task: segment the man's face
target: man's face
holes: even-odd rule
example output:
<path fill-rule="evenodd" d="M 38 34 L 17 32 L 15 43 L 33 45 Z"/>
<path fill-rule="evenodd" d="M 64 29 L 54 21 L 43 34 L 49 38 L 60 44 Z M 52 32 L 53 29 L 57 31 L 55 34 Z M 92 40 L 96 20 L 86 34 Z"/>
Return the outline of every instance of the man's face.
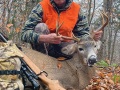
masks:
<path fill-rule="evenodd" d="M 58 6 L 62 6 L 65 5 L 66 1 L 67 0 L 54 0 L 54 1 Z"/>

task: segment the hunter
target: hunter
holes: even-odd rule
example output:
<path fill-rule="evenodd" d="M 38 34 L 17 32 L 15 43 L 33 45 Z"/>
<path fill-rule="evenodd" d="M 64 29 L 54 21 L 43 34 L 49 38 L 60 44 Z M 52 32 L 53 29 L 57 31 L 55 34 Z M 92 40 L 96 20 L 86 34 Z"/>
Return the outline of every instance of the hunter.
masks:
<path fill-rule="evenodd" d="M 22 41 L 30 43 L 32 46 L 32 48 L 40 52 L 45 53 L 56 58 L 60 57 L 64 57 L 68 58 L 68 59 L 72 57 L 71 55 L 66 55 L 61 52 L 61 49 L 64 45 L 64 43 L 70 44 L 73 43 L 73 40 L 65 40 L 62 36 L 72 37 L 73 33 L 77 38 L 87 37 L 89 34 L 89 28 L 86 16 L 84 15 L 83 15 L 81 6 L 73 1 L 74 0 L 43 0 L 40 2 L 34 7 L 29 16 L 22 31 L 21 38 Z M 102 30 L 100 31 L 95 33 L 95 34 L 93 37 L 96 41 L 100 39 L 102 34 Z M 59 29 L 59 35 L 56 34 L 56 30 L 58 27 L 56 26 L 60 26 Z"/>

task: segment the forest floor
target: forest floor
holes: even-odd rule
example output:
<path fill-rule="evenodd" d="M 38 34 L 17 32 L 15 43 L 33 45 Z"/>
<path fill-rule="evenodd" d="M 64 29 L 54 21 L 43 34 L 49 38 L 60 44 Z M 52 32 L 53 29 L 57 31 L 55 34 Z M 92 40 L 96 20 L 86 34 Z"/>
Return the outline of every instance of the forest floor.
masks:
<path fill-rule="evenodd" d="M 86 88 L 85 90 L 120 90 L 120 66 L 115 64 L 113 66 L 111 65 L 112 66 L 108 65 L 107 67 L 99 67 L 97 71 L 96 72 L 96 76 L 92 76 L 94 77 L 90 80 L 90 83 Z"/>

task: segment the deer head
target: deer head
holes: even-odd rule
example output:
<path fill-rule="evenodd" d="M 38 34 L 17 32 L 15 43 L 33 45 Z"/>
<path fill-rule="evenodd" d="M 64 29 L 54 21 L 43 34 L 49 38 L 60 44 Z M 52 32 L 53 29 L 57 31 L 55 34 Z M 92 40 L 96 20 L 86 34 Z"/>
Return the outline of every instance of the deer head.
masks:
<path fill-rule="evenodd" d="M 93 38 L 94 33 L 93 31 L 92 35 L 89 35 L 86 37 L 79 39 L 73 35 L 73 37 L 69 37 L 63 36 L 61 37 L 65 39 L 74 40 L 75 42 L 76 43 L 69 44 L 62 48 L 61 51 L 61 52 L 65 54 L 70 55 L 75 54 L 73 53 L 77 52 L 79 56 L 82 60 L 82 62 L 86 63 L 89 67 L 90 66 L 95 65 L 93 64 L 97 62 L 97 52 L 100 47 L 100 43 L 101 45 L 100 41 L 98 41 L 96 42 Z M 104 22 L 103 23 L 101 27 L 98 29 L 96 30 L 99 31 L 104 29 L 104 28 L 108 23 L 108 18 L 106 14 L 102 12 L 102 16 L 103 20 L 104 21 L 104 18 L 106 18 L 106 22 Z M 58 33 L 58 29 L 57 31 L 57 35 L 61 35 Z"/>

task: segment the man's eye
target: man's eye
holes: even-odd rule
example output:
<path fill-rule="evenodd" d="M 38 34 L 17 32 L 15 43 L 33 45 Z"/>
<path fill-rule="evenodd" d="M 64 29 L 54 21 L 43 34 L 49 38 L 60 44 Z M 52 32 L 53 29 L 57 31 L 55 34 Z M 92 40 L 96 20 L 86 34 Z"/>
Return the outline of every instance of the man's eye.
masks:
<path fill-rule="evenodd" d="M 83 48 L 79 48 L 80 52 L 81 51 L 85 50 Z"/>

